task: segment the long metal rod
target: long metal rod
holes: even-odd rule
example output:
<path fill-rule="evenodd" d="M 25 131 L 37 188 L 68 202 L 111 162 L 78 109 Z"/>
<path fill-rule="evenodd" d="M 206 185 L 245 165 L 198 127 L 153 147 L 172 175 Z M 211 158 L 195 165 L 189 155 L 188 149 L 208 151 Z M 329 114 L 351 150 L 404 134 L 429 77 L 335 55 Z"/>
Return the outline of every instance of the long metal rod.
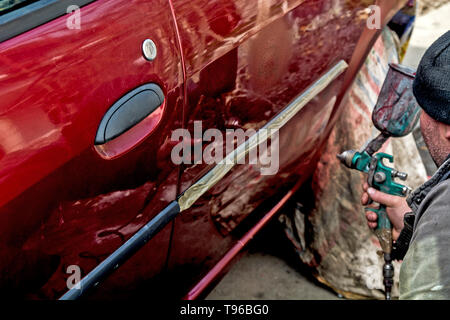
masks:
<path fill-rule="evenodd" d="M 181 212 L 191 207 L 193 203 L 205 193 L 229 172 L 243 157 L 260 144 L 268 139 L 278 130 L 282 127 L 306 105 L 321 92 L 348 67 L 347 63 L 343 59 L 296 98 L 282 111 L 245 142 L 240 145 L 223 160 L 204 175 L 200 180 L 195 183 L 180 195 L 177 200 L 172 202 L 162 211 L 108 257 L 84 277 L 79 284 L 71 289 L 60 298 L 60 300 L 74 300 L 79 298 L 86 292 L 93 287 L 97 285 L 112 272 L 118 268 L 151 239 L 174 218 Z"/>
<path fill-rule="evenodd" d="M 125 262 L 136 252 L 143 246 L 157 233 L 173 219 L 180 211 L 179 204 L 175 201 L 173 201 L 162 211 L 158 215 L 145 225 L 127 241 L 90 272 L 75 286 L 63 295 L 59 300 L 74 300 L 79 298 L 87 291 L 98 284 L 112 272 Z"/>
<path fill-rule="evenodd" d="M 347 63 L 341 60 L 325 74 L 309 87 L 300 95 L 296 98 L 282 111 L 264 126 L 260 130 L 239 146 L 208 172 L 197 182 L 190 187 L 179 197 L 178 202 L 182 211 L 187 209 L 199 198 L 221 179 L 244 157 L 253 149 L 273 135 L 282 127 L 316 96 L 321 92 L 348 67 Z"/>

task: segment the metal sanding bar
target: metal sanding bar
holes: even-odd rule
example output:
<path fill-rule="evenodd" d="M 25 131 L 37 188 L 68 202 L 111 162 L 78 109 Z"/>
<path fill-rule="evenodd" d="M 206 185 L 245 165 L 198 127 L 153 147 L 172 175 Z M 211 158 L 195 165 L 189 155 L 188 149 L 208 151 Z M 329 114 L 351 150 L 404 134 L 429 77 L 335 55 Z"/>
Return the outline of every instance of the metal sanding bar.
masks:
<path fill-rule="evenodd" d="M 253 149 L 273 135 L 293 117 L 306 105 L 329 85 L 333 81 L 347 69 L 348 65 L 343 59 L 333 67 L 284 108 L 280 113 L 271 120 L 256 133 L 238 147 L 207 173 L 197 182 L 187 189 L 178 199 L 181 211 L 188 209 L 199 198 L 221 179 L 244 157 Z"/>

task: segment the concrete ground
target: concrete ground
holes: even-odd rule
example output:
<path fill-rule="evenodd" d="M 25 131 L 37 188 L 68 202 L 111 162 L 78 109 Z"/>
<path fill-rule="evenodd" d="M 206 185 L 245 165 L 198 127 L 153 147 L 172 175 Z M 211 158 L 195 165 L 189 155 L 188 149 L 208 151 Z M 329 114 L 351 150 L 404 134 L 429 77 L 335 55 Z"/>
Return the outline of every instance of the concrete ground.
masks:
<path fill-rule="evenodd" d="M 248 250 L 243 256 L 232 268 L 206 299 L 230 300 L 237 299 L 263 299 L 312 300 L 326 300 L 339 299 L 338 295 L 316 281 L 307 270 L 303 270 L 291 244 L 284 237 L 275 219 L 248 245 Z M 410 46 L 404 60 L 403 64 L 416 68 L 426 49 L 440 36 L 450 29 L 450 3 L 437 10 L 433 10 L 417 18 L 416 25 L 411 38 Z"/>
<path fill-rule="evenodd" d="M 248 246 L 248 250 L 243 256 L 231 269 L 206 299 L 225 300 L 276 300 L 280 299 L 287 300 L 332 300 L 339 299 L 338 295 L 316 281 L 307 270 L 303 270 L 292 245 L 284 235 L 280 223 L 275 219 L 252 240 Z"/>
<path fill-rule="evenodd" d="M 402 63 L 416 69 L 420 61 L 420 60 L 428 47 L 443 34 L 450 30 L 450 3 L 447 3 L 438 9 L 430 11 L 424 15 L 417 18 L 410 42 L 409 47 L 403 62 Z"/>

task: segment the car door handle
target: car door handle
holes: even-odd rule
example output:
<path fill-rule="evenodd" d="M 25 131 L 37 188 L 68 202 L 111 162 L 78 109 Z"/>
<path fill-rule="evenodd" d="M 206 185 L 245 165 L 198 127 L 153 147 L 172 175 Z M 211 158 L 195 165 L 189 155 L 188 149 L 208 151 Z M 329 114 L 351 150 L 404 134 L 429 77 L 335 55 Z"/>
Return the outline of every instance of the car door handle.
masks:
<path fill-rule="evenodd" d="M 102 145 L 112 140 L 121 135 L 150 115 L 162 105 L 164 101 L 164 94 L 161 88 L 156 83 L 148 83 L 137 88 L 129 92 L 122 97 L 110 107 L 101 120 L 95 139 L 95 145 Z"/>

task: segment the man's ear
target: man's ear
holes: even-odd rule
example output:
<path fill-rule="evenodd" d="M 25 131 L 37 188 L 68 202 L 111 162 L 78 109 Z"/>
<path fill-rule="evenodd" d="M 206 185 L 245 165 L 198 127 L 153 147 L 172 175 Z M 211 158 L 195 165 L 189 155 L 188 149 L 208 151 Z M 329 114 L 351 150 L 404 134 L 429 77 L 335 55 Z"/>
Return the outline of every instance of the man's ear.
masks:
<path fill-rule="evenodd" d="M 450 125 L 442 123 L 440 123 L 442 132 L 443 132 L 445 138 L 450 141 Z"/>

